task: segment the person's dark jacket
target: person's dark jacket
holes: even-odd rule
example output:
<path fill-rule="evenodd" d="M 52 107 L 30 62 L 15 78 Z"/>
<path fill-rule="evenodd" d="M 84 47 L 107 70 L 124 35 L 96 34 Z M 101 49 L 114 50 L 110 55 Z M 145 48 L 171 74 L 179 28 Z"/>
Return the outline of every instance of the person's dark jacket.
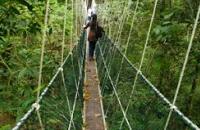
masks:
<path fill-rule="evenodd" d="M 92 22 L 88 22 L 86 26 L 85 25 L 84 29 L 87 29 L 89 26 L 90 28 L 88 36 L 88 41 L 97 41 L 99 37 L 100 38 L 101 38 L 103 34 L 104 31 L 102 27 L 100 26 L 99 26 L 98 22 L 94 22 L 90 21 Z"/>

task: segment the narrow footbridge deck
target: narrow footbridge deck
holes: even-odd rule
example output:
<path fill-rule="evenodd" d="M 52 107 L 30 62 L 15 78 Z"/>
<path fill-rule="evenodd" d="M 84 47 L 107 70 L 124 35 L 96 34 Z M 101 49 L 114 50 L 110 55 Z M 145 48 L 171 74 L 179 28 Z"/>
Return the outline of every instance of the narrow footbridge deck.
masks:
<path fill-rule="evenodd" d="M 86 73 L 84 88 L 84 128 L 87 130 L 104 130 L 105 128 L 105 120 L 103 114 L 103 108 L 100 91 L 99 84 L 99 82 L 97 74 L 96 65 L 95 61 L 86 61 L 86 67 L 85 65 Z"/>
<path fill-rule="evenodd" d="M 199 127 L 180 111 L 177 106 L 173 105 L 144 75 L 141 71 L 137 69 L 113 42 L 106 36 L 99 40 L 96 46 L 96 61 L 89 61 L 85 60 L 86 56 L 86 33 L 83 32 L 77 45 L 75 45 L 71 52 L 66 58 L 61 66 L 57 70 L 55 74 L 39 96 L 38 102 L 32 104 L 27 112 L 17 123 L 12 130 L 61 130 L 65 129 L 70 130 L 107 130 L 105 129 L 115 130 L 119 129 L 126 130 L 159 130 L 166 128 L 165 130 L 200 130 Z M 170 111 L 172 112 L 171 118 L 167 115 Z M 137 82 L 136 87 L 132 87 Z"/>

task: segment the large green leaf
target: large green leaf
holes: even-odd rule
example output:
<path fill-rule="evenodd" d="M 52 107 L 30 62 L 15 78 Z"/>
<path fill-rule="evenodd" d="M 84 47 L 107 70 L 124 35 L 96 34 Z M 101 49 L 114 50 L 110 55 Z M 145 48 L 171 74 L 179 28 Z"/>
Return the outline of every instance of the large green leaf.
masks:
<path fill-rule="evenodd" d="M 4 4 L 4 3 L 8 1 L 6 0 L 0 0 L 0 6 Z"/>
<path fill-rule="evenodd" d="M 27 6 L 27 8 L 31 11 L 32 11 L 33 7 L 30 3 L 25 0 L 18 0 L 16 1 L 23 5 Z"/>
<path fill-rule="evenodd" d="M 16 8 L 12 6 L 11 6 L 9 10 L 11 12 L 9 13 L 16 14 L 20 15 L 20 11 Z"/>

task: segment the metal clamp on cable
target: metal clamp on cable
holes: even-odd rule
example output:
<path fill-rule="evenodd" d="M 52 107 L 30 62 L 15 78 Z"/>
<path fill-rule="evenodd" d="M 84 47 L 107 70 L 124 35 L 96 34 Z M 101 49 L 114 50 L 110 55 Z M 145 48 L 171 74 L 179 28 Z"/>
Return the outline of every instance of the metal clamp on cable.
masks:
<path fill-rule="evenodd" d="M 40 104 L 36 102 L 37 103 L 34 103 L 33 102 L 32 107 L 36 109 L 37 112 L 40 108 Z"/>
<path fill-rule="evenodd" d="M 178 107 L 172 104 L 170 106 L 170 110 L 176 110 L 177 108 Z"/>
<path fill-rule="evenodd" d="M 63 72 L 63 67 L 59 67 L 59 71 Z"/>
<path fill-rule="evenodd" d="M 142 74 L 142 71 L 141 70 L 137 70 L 138 75 L 139 74 Z"/>

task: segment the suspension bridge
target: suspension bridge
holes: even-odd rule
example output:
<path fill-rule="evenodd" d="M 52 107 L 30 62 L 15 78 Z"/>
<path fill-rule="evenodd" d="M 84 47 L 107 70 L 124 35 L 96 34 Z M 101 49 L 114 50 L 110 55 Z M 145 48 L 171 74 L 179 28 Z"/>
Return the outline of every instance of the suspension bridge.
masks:
<path fill-rule="evenodd" d="M 146 53 L 153 22 L 155 16 L 156 8 L 158 4 L 158 0 L 155 0 L 152 16 L 147 33 L 146 42 L 145 42 L 139 66 L 138 68 L 133 65 L 127 56 L 127 49 L 129 46 L 131 34 L 134 24 L 135 14 L 133 18 L 124 53 L 117 45 L 123 26 L 123 19 L 120 24 L 116 39 L 110 39 L 106 34 L 97 42 L 95 54 L 96 60 L 94 61 L 88 61 L 86 52 L 87 48 L 87 33 L 83 30 L 80 35 L 78 42 L 73 46 L 72 46 L 69 54 L 65 59 L 63 54 L 65 37 L 65 24 L 63 28 L 62 57 L 60 66 L 44 90 L 38 92 L 36 101 L 22 118 L 17 123 L 13 130 L 35 130 L 39 129 L 46 130 L 61 130 L 66 129 L 70 130 L 74 129 L 78 130 L 82 129 L 91 130 L 114 130 L 118 129 L 123 130 L 162 130 L 200 130 L 200 128 L 191 120 L 182 113 L 176 105 L 176 101 L 179 93 L 186 66 L 193 42 L 194 36 L 198 25 L 198 21 L 200 13 L 200 6 L 197 13 L 193 28 L 193 30 L 183 64 L 175 94 L 172 102 L 162 94 L 152 82 L 145 76 L 141 70 L 143 66 L 144 58 Z M 39 79 L 38 86 L 41 86 L 42 70 L 47 24 L 48 22 L 49 0 L 47 0 L 46 5 L 45 26 L 43 31 Z M 137 12 L 139 0 L 136 1 L 135 13 Z M 92 5 L 92 1 L 88 1 L 88 7 Z M 66 5 L 65 8 L 65 13 L 64 24 L 66 21 Z M 119 90 L 126 90 L 124 94 Z M 121 121 L 116 122 L 115 119 L 120 119 Z M 127 10 L 124 7 L 124 12 Z"/>

